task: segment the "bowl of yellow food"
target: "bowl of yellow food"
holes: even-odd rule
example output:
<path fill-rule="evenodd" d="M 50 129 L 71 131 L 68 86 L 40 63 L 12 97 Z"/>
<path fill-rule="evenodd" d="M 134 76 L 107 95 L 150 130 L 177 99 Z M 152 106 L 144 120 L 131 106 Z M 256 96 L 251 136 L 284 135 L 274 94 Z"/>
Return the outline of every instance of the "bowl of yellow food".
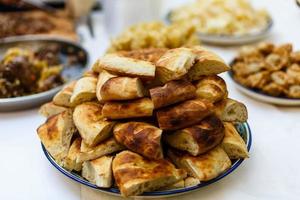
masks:
<path fill-rule="evenodd" d="M 185 24 L 187 23 L 195 27 L 201 40 L 207 43 L 222 45 L 238 45 L 257 41 L 266 37 L 270 31 L 273 25 L 273 22 L 271 17 L 265 9 L 256 9 L 246 0 L 231 0 L 225 1 L 215 0 L 201 1 L 199 0 L 192 3 L 184 5 L 173 10 L 168 15 L 168 20 L 173 24 Z"/>

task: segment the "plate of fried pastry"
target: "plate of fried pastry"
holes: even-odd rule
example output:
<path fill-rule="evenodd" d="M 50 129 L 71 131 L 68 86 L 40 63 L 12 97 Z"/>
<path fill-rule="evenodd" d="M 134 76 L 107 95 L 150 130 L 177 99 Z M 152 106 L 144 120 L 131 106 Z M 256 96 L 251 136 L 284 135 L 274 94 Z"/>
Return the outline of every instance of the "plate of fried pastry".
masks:
<path fill-rule="evenodd" d="M 197 189 L 220 180 L 238 167 L 244 159 L 249 157 L 249 151 L 251 144 L 251 133 L 247 121 L 248 116 L 246 106 L 242 103 L 229 98 L 225 81 L 217 75 L 230 69 L 219 56 L 208 50 L 198 46 L 191 48 L 159 49 L 148 49 L 125 52 L 110 53 L 103 56 L 92 66 L 92 70 L 73 83 L 68 85 L 55 95 L 52 101 L 43 105 L 39 112 L 47 118 L 46 122 L 38 127 L 37 133 L 42 143 L 42 148 L 47 158 L 53 166 L 66 176 L 84 185 L 109 194 L 127 197 L 137 196 L 150 197 L 164 197 L 183 194 Z"/>
<path fill-rule="evenodd" d="M 291 106 L 300 105 L 300 51 L 294 51 L 292 44 L 286 43 L 288 44 L 275 45 L 271 43 L 263 42 L 255 46 L 244 46 L 231 64 L 232 66 L 231 76 L 236 83 L 237 88 L 245 94 L 261 101 L 274 104 Z"/>

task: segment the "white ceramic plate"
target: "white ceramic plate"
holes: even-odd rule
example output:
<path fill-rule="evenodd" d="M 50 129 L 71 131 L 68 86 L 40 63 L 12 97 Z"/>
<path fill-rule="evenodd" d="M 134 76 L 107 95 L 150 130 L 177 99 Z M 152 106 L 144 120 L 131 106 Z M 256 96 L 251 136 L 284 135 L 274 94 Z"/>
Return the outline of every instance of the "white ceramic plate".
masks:
<path fill-rule="evenodd" d="M 248 96 L 257 100 L 267 103 L 284 106 L 299 106 L 300 104 L 300 99 L 296 99 L 281 97 L 276 97 L 266 94 L 263 93 L 250 88 L 248 88 L 242 85 L 233 79 L 232 73 L 230 71 L 228 74 L 235 84 L 236 88 L 243 93 Z"/>

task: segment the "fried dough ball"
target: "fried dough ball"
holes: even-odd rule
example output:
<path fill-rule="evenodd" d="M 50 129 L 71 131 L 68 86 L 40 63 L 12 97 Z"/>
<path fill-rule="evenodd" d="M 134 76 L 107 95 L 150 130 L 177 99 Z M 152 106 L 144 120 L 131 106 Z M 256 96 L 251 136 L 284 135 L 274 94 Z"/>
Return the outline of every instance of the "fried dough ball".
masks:
<path fill-rule="evenodd" d="M 266 85 L 262 88 L 262 91 L 270 95 L 275 96 L 279 96 L 284 92 L 284 88 L 276 83 L 274 82 L 272 82 Z"/>
<path fill-rule="evenodd" d="M 300 98 L 300 85 L 294 85 L 290 87 L 288 92 L 288 96 L 292 98 Z"/>

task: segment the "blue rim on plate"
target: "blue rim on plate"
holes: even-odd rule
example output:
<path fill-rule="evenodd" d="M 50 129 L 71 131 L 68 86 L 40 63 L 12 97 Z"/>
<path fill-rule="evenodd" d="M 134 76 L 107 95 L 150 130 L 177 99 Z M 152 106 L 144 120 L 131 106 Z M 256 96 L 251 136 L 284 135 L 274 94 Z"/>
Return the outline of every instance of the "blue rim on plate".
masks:
<path fill-rule="evenodd" d="M 186 188 L 176 189 L 171 190 L 161 191 L 146 192 L 139 196 L 148 197 L 159 197 L 166 196 L 183 194 L 189 192 L 194 191 L 198 189 L 206 186 L 218 181 L 231 173 L 236 169 L 238 168 L 240 164 L 245 160 L 243 159 L 239 159 L 234 161 L 231 167 L 227 171 L 215 178 L 209 181 L 203 182 L 195 186 L 190 187 Z M 73 172 L 71 172 L 65 169 L 56 163 L 56 162 L 49 153 L 48 153 L 43 144 L 42 143 L 42 148 L 44 153 L 46 157 L 54 167 L 66 176 L 79 183 L 97 190 L 103 192 L 108 193 L 114 195 L 120 195 L 120 191 L 118 189 L 114 188 L 100 188 L 86 180 L 78 174 Z M 245 140 L 248 151 L 250 150 L 252 143 L 252 136 L 250 128 L 248 123 L 246 122 L 244 123 L 240 123 L 236 124 L 236 127 L 238 131 L 244 140 Z"/>

